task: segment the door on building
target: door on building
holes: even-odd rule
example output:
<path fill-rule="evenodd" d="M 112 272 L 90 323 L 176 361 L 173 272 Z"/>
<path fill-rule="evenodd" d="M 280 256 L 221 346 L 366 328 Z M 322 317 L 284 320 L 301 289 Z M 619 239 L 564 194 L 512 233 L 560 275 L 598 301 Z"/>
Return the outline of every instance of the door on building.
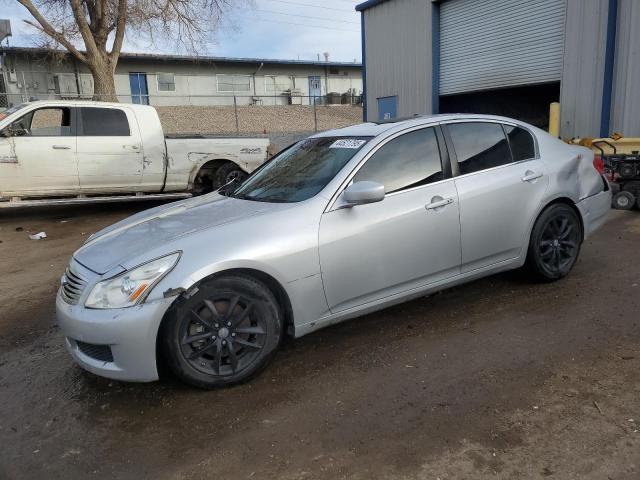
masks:
<path fill-rule="evenodd" d="M 4 192 L 15 192 L 16 196 L 56 194 L 60 195 L 77 194 L 79 189 L 76 149 L 76 142 L 74 110 L 67 107 L 45 107 L 30 111 L 11 124 L 0 138 L 0 182 Z"/>
<path fill-rule="evenodd" d="M 387 97 L 381 97 L 377 99 L 378 105 L 378 119 L 382 121 L 383 120 L 389 120 L 397 118 L 397 96 L 389 96 Z"/>
<path fill-rule="evenodd" d="M 136 191 L 141 183 L 144 157 L 140 134 L 132 112 L 126 108 L 104 107 L 82 107 L 77 109 L 78 126 L 77 133 L 78 168 L 81 191 L 97 190 L 101 191 L 110 190 L 115 192 L 120 191 Z"/>
<path fill-rule="evenodd" d="M 146 73 L 130 73 L 129 75 L 131 95 L 132 99 L 132 103 L 137 104 L 149 105 L 149 94 L 148 90 L 147 77 Z"/>
<path fill-rule="evenodd" d="M 0 108 L 8 108 L 8 100 L 6 92 L 6 89 L 4 81 L 4 76 L 2 72 L 0 72 Z"/>
<path fill-rule="evenodd" d="M 321 76 L 308 76 L 309 86 L 309 93 L 310 99 L 309 103 L 313 105 L 314 104 L 320 104 L 322 95 L 321 86 Z"/>
<path fill-rule="evenodd" d="M 459 211 L 454 179 L 449 176 L 440 152 L 445 150 L 435 128 L 429 127 L 403 134 L 389 141 L 373 154 L 353 177 L 353 182 L 372 181 L 385 185 L 386 198 L 380 202 L 327 212 L 321 218 L 319 236 L 319 251 L 324 289 L 331 311 L 337 312 L 445 279 L 459 273 L 461 257 Z"/>

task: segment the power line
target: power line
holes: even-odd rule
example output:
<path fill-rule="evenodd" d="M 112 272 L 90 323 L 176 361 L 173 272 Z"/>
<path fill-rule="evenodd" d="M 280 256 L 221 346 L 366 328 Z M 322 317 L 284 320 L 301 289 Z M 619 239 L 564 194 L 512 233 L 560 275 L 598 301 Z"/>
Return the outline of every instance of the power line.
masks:
<path fill-rule="evenodd" d="M 342 20 L 333 19 L 325 17 L 310 16 L 306 15 L 294 14 L 282 12 L 268 10 L 254 9 L 255 12 L 259 12 L 263 13 L 274 14 L 289 16 L 303 18 L 307 19 L 320 20 L 331 22 L 351 24 L 359 25 L 361 22 L 357 22 Z"/>
<path fill-rule="evenodd" d="M 283 0 L 265 0 L 267 1 L 291 5 L 304 7 L 319 8 L 325 10 L 329 10 L 343 12 L 349 12 L 353 13 L 354 11 L 353 9 L 349 9 L 337 8 L 327 7 L 319 5 L 315 5 L 306 3 L 299 3 L 291 1 Z"/>
<path fill-rule="evenodd" d="M 266 19 L 258 18 L 256 20 L 258 21 L 276 23 L 291 25 L 308 27 L 312 28 L 316 28 L 335 31 L 351 32 L 356 33 L 360 33 L 360 31 L 358 30 L 343 29 L 324 26 L 313 25 L 282 21 Z"/>

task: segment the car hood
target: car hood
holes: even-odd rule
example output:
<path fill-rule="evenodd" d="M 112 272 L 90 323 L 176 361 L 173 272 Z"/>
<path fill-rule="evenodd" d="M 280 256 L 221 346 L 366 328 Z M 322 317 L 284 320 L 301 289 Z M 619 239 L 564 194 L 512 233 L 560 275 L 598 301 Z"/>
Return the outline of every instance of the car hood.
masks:
<path fill-rule="evenodd" d="M 169 242 L 201 231 L 269 212 L 288 208 L 291 204 L 279 204 L 250 201 L 230 198 L 215 193 L 146 210 L 106 228 L 97 233 L 73 255 L 75 260 L 98 274 L 104 274 L 123 264 L 128 260 Z"/>

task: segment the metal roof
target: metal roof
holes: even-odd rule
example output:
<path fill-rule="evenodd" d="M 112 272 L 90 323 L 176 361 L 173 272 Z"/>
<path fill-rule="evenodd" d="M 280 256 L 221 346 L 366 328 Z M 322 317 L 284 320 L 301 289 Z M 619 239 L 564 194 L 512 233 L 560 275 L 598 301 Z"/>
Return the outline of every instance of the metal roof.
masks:
<path fill-rule="evenodd" d="M 211 56 L 194 56 L 166 54 L 132 53 L 122 52 L 119 59 L 153 60 L 166 61 L 198 63 L 250 63 L 278 65 L 289 65 L 312 66 L 348 67 L 361 68 L 362 63 L 346 62 L 333 62 L 305 60 L 289 60 L 258 58 L 221 57 Z M 0 47 L 0 52 L 29 54 L 40 55 L 54 54 L 61 55 L 68 55 L 67 51 L 42 48 L 22 47 Z"/>

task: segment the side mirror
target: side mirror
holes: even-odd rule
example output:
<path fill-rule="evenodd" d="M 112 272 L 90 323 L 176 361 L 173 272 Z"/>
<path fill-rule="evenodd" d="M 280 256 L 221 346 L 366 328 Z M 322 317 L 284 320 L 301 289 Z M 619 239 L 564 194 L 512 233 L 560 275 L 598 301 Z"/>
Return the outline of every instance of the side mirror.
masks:
<path fill-rule="evenodd" d="M 385 198 L 385 190 L 383 185 L 376 182 L 368 181 L 361 181 L 354 183 L 345 189 L 343 196 L 344 203 L 341 208 L 347 208 L 359 205 L 380 202 Z"/>

